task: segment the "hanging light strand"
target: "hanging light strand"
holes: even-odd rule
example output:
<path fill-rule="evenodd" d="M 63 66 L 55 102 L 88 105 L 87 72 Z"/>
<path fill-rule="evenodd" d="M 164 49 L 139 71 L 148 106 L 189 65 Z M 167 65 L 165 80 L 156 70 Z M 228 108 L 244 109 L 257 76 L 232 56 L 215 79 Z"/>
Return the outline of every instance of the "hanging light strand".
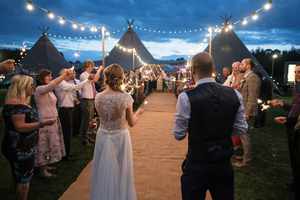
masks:
<path fill-rule="evenodd" d="M 227 32 L 233 29 L 234 27 L 239 25 L 244 26 L 248 25 L 251 21 L 257 21 L 262 13 L 269 11 L 272 7 L 273 6 L 273 2 L 272 0 L 268 0 L 262 7 L 253 12 L 251 13 L 253 14 L 243 17 L 243 18 L 232 23 L 224 24 L 222 24 L 223 26 L 224 31 Z"/>
<path fill-rule="evenodd" d="M 137 52 L 135 48 L 127 48 L 123 46 L 118 43 L 114 46 L 117 48 L 122 51 L 126 53 L 133 53 L 138 60 L 142 65 L 147 65 L 147 64 L 141 57 Z"/>
<path fill-rule="evenodd" d="M 57 14 L 45 8 L 41 7 L 33 2 L 32 0 L 26 0 L 26 9 L 31 12 L 35 10 L 38 10 L 46 14 L 49 19 L 52 20 L 56 20 L 57 18 L 58 23 L 63 26 L 69 24 L 69 25 L 73 30 L 84 31 L 89 30 L 93 33 L 95 33 L 99 31 L 103 26 L 104 25 L 99 26 L 93 25 L 92 24 L 80 23 L 73 20 L 71 20 L 63 16 Z"/>
<path fill-rule="evenodd" d="M 99 26 L 90 24 L 80 23 L 73 20 L 68 19 L 65 17 L 58 15 L 47 9 L 41 7 L 36 4 L 34 4 L 32 0 L 26 0 L 26 9 L 31 12 L 35 10 L 36 8 L 41 11 L 45 13 L 49 18 L 53 20 L 58 19 L 58 24 L 64 25 L 68 23 L 73 30 L 84 31 L 89 30 L 94 33 L 98 32 L 103 26 Z M 135 30 L 142 31 L 156 34 L 175 35 L 180 35 L 192 33 L 197 33 L 201 32 L 206 31 L 206 28 L 201 27 L 195 28 L 191 28 L 191 27 L 179 30 L 170 30 L 155 28 L 146 27 L 135 25 Z M 252 14 L 241 19 L 229 24 L 224 24 L 220 27 L 228 28 L 228 31 L 233 29 L 236 25 L 240 25 L 244 26 L 248 25 L 251 20 L 254 21 L 258 20 L 261 13 L 269 11 L 272 7 L 272 0 L 268 0 L 263 6 L 252 13 Z M 127 27 L 123 27 L 123 28 L 111 31 L 113 35 L 120 33 L 127 30 Z M 213 32 L 220 32 L 220 28 L 222 30 L 219 26 L 211 26 L 216 27 Z"/>

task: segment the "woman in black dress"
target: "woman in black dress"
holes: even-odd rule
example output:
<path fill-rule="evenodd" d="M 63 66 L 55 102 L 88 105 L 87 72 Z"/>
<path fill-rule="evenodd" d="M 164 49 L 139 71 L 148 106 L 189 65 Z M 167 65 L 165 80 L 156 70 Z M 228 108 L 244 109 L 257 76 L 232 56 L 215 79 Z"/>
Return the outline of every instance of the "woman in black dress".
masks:
<path fill-rule="evenodd" d="M 2 152 L 9 162 L 10 164 L 14 180 L 16 184 L 16 189 L 17 199 L 22 200 L 26 200 L 28 196 L 30 182 L 33 175 L 34 163 L 34 159 L 36 148 L 38 133 L 38 128 L 53 124 L 54 120 L 49 120 L 41 122 L 38 121 L 37 113 L 32 108 L 30 105 L 30 99 L 35 89 L 33 80 L 30 76 L 22 75 L 16 75 L 12 78 L 10 87 L 9 87 L 2 113 L 5 124 L 5 134 L 2 143 Z"/>

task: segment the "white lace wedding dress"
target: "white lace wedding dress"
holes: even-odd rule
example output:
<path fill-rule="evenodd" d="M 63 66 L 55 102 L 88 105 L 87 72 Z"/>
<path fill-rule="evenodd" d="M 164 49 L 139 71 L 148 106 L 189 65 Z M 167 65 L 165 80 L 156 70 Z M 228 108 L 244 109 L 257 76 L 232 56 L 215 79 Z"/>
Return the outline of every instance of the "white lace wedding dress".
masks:
<path fill-rule="evenodd" d="M 131 140 L 126 119 L 126 110 L 133 102 L 132 97 L 126 93 L 116 92 L 111 93 L 101 93 L 96 96 L 95 103 L 96 109 L 100 118 L 100 125 L 97 134 L 93 160 L 91 194 L 91 200 L 136 200 L 136 193 L 134 183 L 132 148 Z"/>

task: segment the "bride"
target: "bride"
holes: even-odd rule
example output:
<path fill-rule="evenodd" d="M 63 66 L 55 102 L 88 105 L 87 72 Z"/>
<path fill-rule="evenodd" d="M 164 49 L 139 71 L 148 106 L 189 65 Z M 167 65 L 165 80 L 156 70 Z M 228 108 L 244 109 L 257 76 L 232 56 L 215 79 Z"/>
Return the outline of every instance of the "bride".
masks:
<path fill-rule="evenodd" d="M 131 96 L 121 90 L 121 85 L 123 84 L 124 74 L 122 67 L 116 64 L 112 64 L 104 70 L 104 74 L 106 89 L 102 92 L 96 95 L 95 100 L 96 109 L 100 119 L 100 125 L 97 133 L 96 142 L 94 153 L 92 172 L 91 200 L 136 200 L 136 193 L 134 183 L 133 164 L 131 138 L 129 134 L 128 125 L 133 126 L 137 123 L 138 116 L 142 114 L 143 110 L 139 109 L 134 114 L 133 109 L 133 100 Z"/>

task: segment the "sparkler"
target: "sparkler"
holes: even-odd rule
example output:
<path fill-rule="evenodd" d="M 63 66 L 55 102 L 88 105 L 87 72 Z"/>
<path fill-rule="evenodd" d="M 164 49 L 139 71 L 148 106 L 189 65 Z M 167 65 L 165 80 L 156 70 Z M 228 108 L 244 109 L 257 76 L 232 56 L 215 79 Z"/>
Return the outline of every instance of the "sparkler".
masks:
<path fill-rule="evenodd" d="M 264 104 L 262 104 L 262 108 L 261 111 L 263 111 L 267 110 L 271 108 L 270 105 Z"/>
<path fill-rule="evenodd" d="M 257 99 L 258 106 L 259 104 L 261 107 L 261 111 L 265 111 L 271 108 L 270 103 L 272 102 L 269 100 L 265 102 L 263 100 L 259 99 Z"/>

